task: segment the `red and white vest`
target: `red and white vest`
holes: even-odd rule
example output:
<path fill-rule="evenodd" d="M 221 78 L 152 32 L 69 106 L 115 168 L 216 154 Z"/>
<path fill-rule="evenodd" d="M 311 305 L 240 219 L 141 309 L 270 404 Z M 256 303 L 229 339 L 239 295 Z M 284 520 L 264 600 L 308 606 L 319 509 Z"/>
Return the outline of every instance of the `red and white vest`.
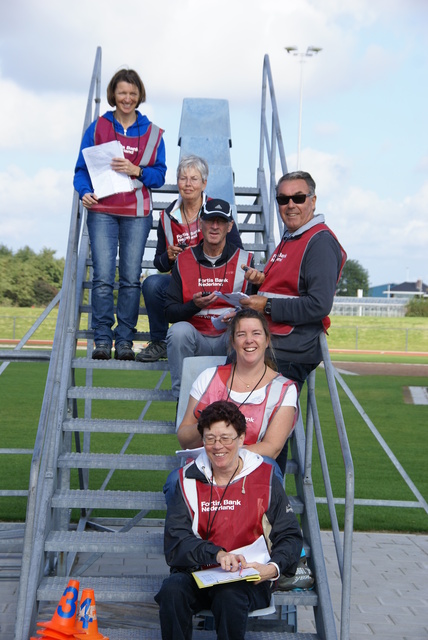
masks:
<path fill-rule="evenodd" d="M 145 134 L 139 137 L 133 136 L 125 136 L 115 131 L 113 123 L 103 116 L 98 118 L 95 130 L 95 144 L 97 145 L 118 139 L 123 148 L 125 158 L 131 160 L 133 164 L 141 166 L 149 166 L 155 163 L 158 148 L 164 131 L 151 122 Z M 90 210 L 115 215 L 120 215 L 136 217 L 148 216 L 152 209 L 151 192 L 140 180 L 132 180 L 134 191 L 115 194 L 100 199 L 98 204 L 92 206 Z"/>
<path fill-rule="evenodd" d="M 176 262 L 181 278 L 184 303 L 192 301 L 194 293 L 202 291 L 209 293 L 216 291 L 224 293 L 240 292 L 244 293 L 247 285 L 244 275 L 244 271 L 240 268 L 241 264 L 250 265 L 253 254 L 237 248 L 225 263 L 220 266 L 207 266 L 201 265 L 194 254 L 194 250 L 191 248 L 179 254 Z M 201 334 L 212 336 L 221 335 L 226 329 L 220 331 L 214 328 L 211 318 L 217 317 L 232 306 L 218 298 L 215 302 L 200 311 L 188 320 Z"/>
<path fill-rule="evenodd" d="M 258 294 L 270 298 L 299 297 L 299 281 L 302 264 L 306 251 L 311 240 L 314 236 L 323 231 L 327 231 L 338 241 L 334 233 L 323 223 L 318 223 L 297 238 L 279 244 L 267 263 L 264 270 L 266 276 L 265 280 L 258 290 Z M 282 323 L 274 323 L 270 316 L 266 314 L 271 334 L 276 335 L 289 335 L 293 330 L 293 326 Z M 339 243 L 342 256 L 342 261 L 339 274 L 338 281 L 346 260 L 346 253 Z M 327 315 L 322 321 L 324 332 L 330 327 L 330 319 Z"/>
<path fill-rule="evenodd" d="M 183 243 L 187 244 L 187 246 L 196 246 L 203 238 L 199 223 L 199 215 L 195 220 L 188 224 L 180 223 L 169 216 L 165 211 L 161 211 L 160 216 L 160 223 L 162 226 L 164 231 L 166 242 L 166 246 L 179 245 Z"/>
<path fill-rule="evenodd" d="M 271 493 L 271 480 L 273 469 L 271 465 L 263 463 L 253 471 L 230 484 L 220 504 L 220 500 L 225 488 L 184 477 L 185 467 L 180 469 L 179 480 L 184 498 L 191 514 L 194 533 L 202 539 L 207 540 L 207 530 L 210 525 L 209 540 L 229 551 L 252 543 L 263 534 L 262 521 L 263 514 L 269 509 Z M 212 488 L 212 501 L 210 501 Z"/>
<path fill-rule="evenodd" d="M 283 376 L 279 375 L 267 385 L 265 392 L 265 398 L 263 402 L 259 404 L 253 404 L 250 402 L 239 405 L 240 411 L 244 414 L 246 421 L 246 431 L 244 445 L 254 444 L 262 440 L 270 423 L 277 411 L 281 406 L 285 395 L 290 385 L 296 385 L 293 381 L 286 379 Z M 227 382 L 231 375 L 233 364 L 227 364 L 218 367 L 205 392 L 195 407 L 194 412 L 195 417 L 198 418 L 202 410 L 215 401 L 228 399 L 231 403 L 238 404 L 228 395 Z"/>

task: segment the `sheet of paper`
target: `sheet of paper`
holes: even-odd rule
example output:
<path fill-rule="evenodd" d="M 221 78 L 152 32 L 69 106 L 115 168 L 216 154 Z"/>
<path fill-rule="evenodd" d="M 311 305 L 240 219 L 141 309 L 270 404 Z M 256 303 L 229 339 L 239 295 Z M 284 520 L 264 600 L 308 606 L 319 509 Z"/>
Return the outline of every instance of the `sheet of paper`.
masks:
<path fill-rule="evenodd" d="M 224 293 L 220 291 L 214 291 L 214 294 L 229 304 L 234 307 L 240 307 L 241 300 L 249 297 L 248 295 L 240 292 Z"/>
<path fill-rule="evenodd" d="M 116 193 L 129 192 L 133 191 L 133 186 L 131 178 L 125 174 L 116 172 L 111 169 L 111 162 L 114 157 L 124 157 L 122 146 L 118 140 L 115 140 L 110 142 L 83 149 L 82 151 L 89 173 L 94 191 L 98 198 L 102 198 Z"/>
<path fill-rule="evenodd" d="M 227 322 L 223 322 L 223 318 L 226 316 L 231 314 L 234 310 L 232 309 L 228 309 L 218 316 L 211 316 L 211 321 L 214 327 L 215 328 L 220 331 L 224 331 L 227 327 Z M 238 308 L 236 310 L 239 310 L 239 306 Z"/>
<path fill-rule="evenodd" d="M 199 448 L 192 449 L 178 450 L 176 451 L 176 455 L 180 457 L 185 459 L 189 458 L 196 459 L 200 453 L 204 452 L 204 447 L 197 447 Z"/>

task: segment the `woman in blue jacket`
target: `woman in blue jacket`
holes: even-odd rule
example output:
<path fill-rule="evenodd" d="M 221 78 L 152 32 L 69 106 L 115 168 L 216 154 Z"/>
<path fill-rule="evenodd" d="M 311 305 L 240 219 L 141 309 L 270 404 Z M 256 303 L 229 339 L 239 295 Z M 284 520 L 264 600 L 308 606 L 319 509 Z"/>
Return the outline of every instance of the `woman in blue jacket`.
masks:
<path fill-rule="evenodd" d="M 94 331 L 95 348 L 92 354 L 92 359 L 110 359 L 113 338 L 115 342 L 115 359 L 134 360 L 133 341 L 139 311 L 141 265 L 147 238 L 152 225 L 152 210 L 151 189 L 160 187 L 164 184 L 166 171 L 164 142 L 162 138 L 163 131 L 136 109 L 146 98 L 144 85 L 135 70 L 121 69 L 113 76 L 107 88 L 108 104 L 116 109 L 107 112 L 90 125 L 84 134 L 75 170 L 74 186 L 88 212 L 87 223 L 91 246 L 93 267 L 92 310 L 92 327 Z M 133 191 L 98 198 L 94 190 L 82 152 L 85 148 L 117 140 L 122 144 L 124 157 L 113 158 L 111 169 L 129 176 L 132 181 Z M 118 245 L 119 249 L 119 287 L 117 303 L 117 326 L 112 329 L 115 322 L 113 296 Z"/>

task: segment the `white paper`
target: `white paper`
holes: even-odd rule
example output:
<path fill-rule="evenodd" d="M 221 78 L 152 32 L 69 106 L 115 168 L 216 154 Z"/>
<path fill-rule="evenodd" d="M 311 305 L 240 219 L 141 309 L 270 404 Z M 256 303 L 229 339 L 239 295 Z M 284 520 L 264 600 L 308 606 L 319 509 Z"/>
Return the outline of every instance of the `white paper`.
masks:
<path fill-rule="evenodd" d="M 200 453 L 204 452 L 204 447 L 197 447 L 199 448 L 192 449 L 178 450 L 176 451 L 176 455 L 182 458 L 189 458 L 196 459 Z"/>
<path fill-rule="evenodd" d="M 224 301 L 228 303 L 234 307 L 241 307 L 241 300 L 249 297 L 247 294 L 239 292 L 225 293 L 218 291 L 214 291 L 214 294 Z"/>
<path fill-rule="evenodd" d="M 99 199 L 113 194 L 133 191 L 134 187 L 132 181 L 128 175 L 123 173 L 119 173 L 111 169 L 111 162 L 113 158 L 124 157 L 122 146 L 118 140 L 115 140 L 110 142 L 83 149 L 82 151 L 91 180 L 94 192 Z"/>
<path fill-rule="evenodd" d="M 204 586 L 237 580 L 255 575 L 259 575 L 257 569 L 249 568 L 234 572 L 228 572 L 218 567 L 208 569 L 195 572 L 193 573 Z M 262 564 L 266 564 L 270 561 L 270 557 L 264 536 L 262 534 L 254 543 L 235 549 L 229 552 L 238 555 L 243 555 L 248 563 L 257 562 Z"/>
<path fill-rule="evenodd" d="M 270 556 L 267 547 L 265 539 L 262 534 L 254 543 L 245 546 L 234 550 L 229 553 L 244 555 L 247 562 L 258 562 L 262 564 L 267 564 L 270 560 Z"/>
<path fill-rule="evenodd" d="M 226 329 L 228 320 L 225 322 L 223 322 L 223 318 L 233 312 L 233 309 L 228 309 L 222 313 L 218 316 L 211 316 L 211 321 L 215 329 L 222 331 Z M 235 309 L 235 310 L 239 310 L 239 307 Z"/>

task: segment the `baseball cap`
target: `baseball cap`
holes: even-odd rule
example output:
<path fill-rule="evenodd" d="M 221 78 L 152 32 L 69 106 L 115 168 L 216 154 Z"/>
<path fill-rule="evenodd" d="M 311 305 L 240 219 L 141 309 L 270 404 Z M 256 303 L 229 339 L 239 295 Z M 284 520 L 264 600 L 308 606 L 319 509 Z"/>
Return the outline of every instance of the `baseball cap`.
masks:
<path fill-rule="evenodd" d="M 201 215 L 200 214 L 201 219 L 211 219 L 216 217 L 220 217 L 225 219 L 228 221 L 233 221 L 233 218 L 231 206 L 227 201 L 220 199 L 211 199 L 206 201 L 202 208 Z"/>

